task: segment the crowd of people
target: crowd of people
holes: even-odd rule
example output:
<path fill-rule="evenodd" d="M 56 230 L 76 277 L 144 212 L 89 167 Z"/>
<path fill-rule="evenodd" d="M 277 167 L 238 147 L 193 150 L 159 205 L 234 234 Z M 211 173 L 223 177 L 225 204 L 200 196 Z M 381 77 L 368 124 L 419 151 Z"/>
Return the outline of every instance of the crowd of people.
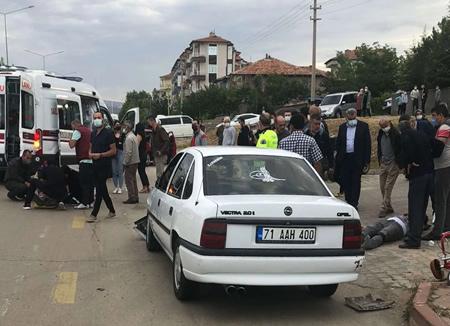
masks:
<path fill-rule="evenodd" d="M 176 145 L 173 133 L 167 133 L 154 116 L 149 116 L 146 121 L 134 126 L 129 122 L 116 122 L 112 128 L 108 127 L 102 113 L 95 112 L 92 131 L 78 120 L 72 122 L 73 133 L 69 145 L 75 149 L 79 168 L 75 183 L 68 169 L 61 169 L 48 160 L 42 162 L 36 177 L 32 168 L 32 153 L 25 149 L 21 157 L 10 162 L 6 175 L 6 186 L 10 200 L 25 200 L 24 209 L 31 209 L 31 201 L 50 201 L 54 207 L 62 207 L 66 196 L 79 199 L 74 209 L 93 209 L 86 222 L 96 222 L 102 201 L 107 205 L 109 218 L 115 217 L 115 209 L 107 187 L 107 180 L 112 176 L 114 187 L 113 194 L 120 194 L 126 190 L 129 196 L 123 204 L 135 204 L 139 202 L 139 193 L 149 193 L 150 183 L 145 169 L 150 155 L 155 165 L 157 178 L 163 174 L 164 167 L 176 153 Z M 403 114 L 395 126 L 390 118 L 380 118 L 377 139 L 377 158 L 380 169 L 379 181 L 382 200 L 378 217 L 384 218 L 395 212 L 391 199 L 393 188 L 400 174 L 404 173 L 409 183 L 407 221 L 408 229 L 402 227 L 406 235 L 400 248 L 420 248 L 420 240 L 437 240 L 444 231 L 450 231 L 450 121 L 447 105 L 440 102 L 431 112 L 431 121 L 426 118 L 422 110 L 417 109 L 413 117 Z M 230 118 L 225 117 L 217 133 L 220 146 L 254 146 L 261 148 L 286 150 L 302 155 L 322 177 L 331 179 L 338 183 L 346 201 L 358 210 L 361 188 L 361 176 L 371 163 L 372 143 L 368 124 L 358 118 L 358 110 L 353 108 L 346 110 L 346 121 L 340 125 L 335 139 L 330 138 L 327 123 L 322 118 L 320 109 L 312 104 L 306 116 L 300 113 L 288 111 L 278 115 L 263 112 L 259 119 L 258 130 L 254 133 L 242 118 L 238 129 L 231 125 Z M 193 135 L 190 146 L 206 146 L 208 142 L 204 126 L 197 119 L 192 124 Z M 428 233 L 421 232 L 428 227 L 427 206 L 431 197 L 435 220 Z M 137 174 L 141 179 L 142 189 L 138 191 Z M 371 232 L 371 236 L 383 237 L 383 233 Z M 152 130 L 149 142 L 146 132 Z"/>
<path fill-rule="evenodd" d="M 391 118 L 380 118 L 377 139 L 377 158 L 380 170 L 379 181 L 382 200 L 378 217 L 384 218 L 394 213 L 391 198 L 394 186 L 400 174 L 404 174 L 409 181 L 408 202 L 408 211 L 406 215 L 408 228 L 401 248 L 419 248 L 421 240 L 438 240 L 444 231 L 450 231 L 450 122 L 447 104 L 441 103 L 431 110 L 432 120 L 428 120 L 421 109 L 415 110 L 415 116 L 402 114 L 395 126 Z M 346 202 L 358 209 L 361 190 L 361 177 L 371 164 L 372 148 L 371 134 L 367 123 L 357 118 L 359 114 L 358 110 L 351 108 L 346 111 L 346 121 L 340 125 L 334 143 L 330 137 L 326 122 L 322 119 L 320 109 L 312 104 L 307 116 L 294 112 L 288 112 L 278 115 L 262 112 L 259 121 L 258 129 L 254 134 L 241 118 L 239 133 L 231 126 L 229 116 L 223 119 L 223 140 L 221 145 L 255 146 L 260 148 L 281 149 L 301 154 L 311 164 L 322 177 L 329 177 L 340 185 L 339 195 L 344 194 Z M 427 214 L 428 201 L 430 197 L 435 218 L 433 225 L 429 225 Z M 430 228 L 429 233 L 422 234 Z"/>

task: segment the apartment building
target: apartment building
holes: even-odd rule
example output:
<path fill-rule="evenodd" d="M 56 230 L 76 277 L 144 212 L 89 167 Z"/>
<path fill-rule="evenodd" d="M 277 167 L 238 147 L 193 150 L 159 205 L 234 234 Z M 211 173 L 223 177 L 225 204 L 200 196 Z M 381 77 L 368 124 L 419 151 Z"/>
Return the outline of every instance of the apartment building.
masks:
<path fill-rule="evenodd" d="M 232 42 L 221 37 L 212 32 L 206 37 L 191 41 L 190 45 L 182 52 L 175 62 L 170 73 L 172 85 L 171 89 L 172 97 L 181 96 L 189 96 L 191 93 L 196 92 L 216 82 L 216 80 L 229 75 L 246 63 L 246 61 L 240 57 L 240 52 L 236 51 Z"/>

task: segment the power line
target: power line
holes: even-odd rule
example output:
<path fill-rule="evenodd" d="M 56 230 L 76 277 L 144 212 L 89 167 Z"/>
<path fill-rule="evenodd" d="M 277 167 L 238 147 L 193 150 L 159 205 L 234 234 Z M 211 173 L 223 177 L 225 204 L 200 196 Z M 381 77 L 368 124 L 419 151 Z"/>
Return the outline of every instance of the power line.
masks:
<path fill-rule="evenodd" d="M 365 4 L 374 0 L 367 0 L 353 5 L 341 8 L 331 11 L 326 12 L 321 16 L 328 15 L 334 13 L 343 11 L 357 7 Z"/>

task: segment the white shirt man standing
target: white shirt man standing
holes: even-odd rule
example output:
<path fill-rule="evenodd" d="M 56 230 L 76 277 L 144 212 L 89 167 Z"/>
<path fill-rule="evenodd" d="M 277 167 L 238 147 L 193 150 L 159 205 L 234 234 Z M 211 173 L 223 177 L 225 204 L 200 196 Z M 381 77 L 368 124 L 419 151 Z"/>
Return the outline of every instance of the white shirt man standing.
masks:
<path fill-rule="evenodd" d="M 223 140 L 222 145 L 225 146 L 234 146 L 236 143 L 236 131 L 234 127 L 230 125 L 230 117 L 224 117 L 223 122 L 224 123 Z"/>

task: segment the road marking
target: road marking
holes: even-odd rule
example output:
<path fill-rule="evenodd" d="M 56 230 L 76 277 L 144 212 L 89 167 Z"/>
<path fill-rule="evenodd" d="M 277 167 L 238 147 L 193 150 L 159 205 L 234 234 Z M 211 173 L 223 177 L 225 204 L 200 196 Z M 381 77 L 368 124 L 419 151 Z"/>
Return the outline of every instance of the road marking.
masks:
<path fill-rule="evenodd" d="M 58 276 L 58 281 L 53 292 L 53 302 L 60 304 L 73 304 L 75 301 L 77 283 L 78 273 L 76 272 L 60 272 Z"/>
<path fill-rule="evenodd" d="M 41 233 L 39 237 L 42 239 L 43 238 L 45 238 L 49 229 L 49 228 L 48 224 L 47 226 L 45 226 L 43 233 Z"/>
<path fill-rule="evenodd" d="M 72 228 L 75 229 L 83 229 L 85 225 L 85 220 L 84 216 L 75 216 L 72 222 Z"/>

